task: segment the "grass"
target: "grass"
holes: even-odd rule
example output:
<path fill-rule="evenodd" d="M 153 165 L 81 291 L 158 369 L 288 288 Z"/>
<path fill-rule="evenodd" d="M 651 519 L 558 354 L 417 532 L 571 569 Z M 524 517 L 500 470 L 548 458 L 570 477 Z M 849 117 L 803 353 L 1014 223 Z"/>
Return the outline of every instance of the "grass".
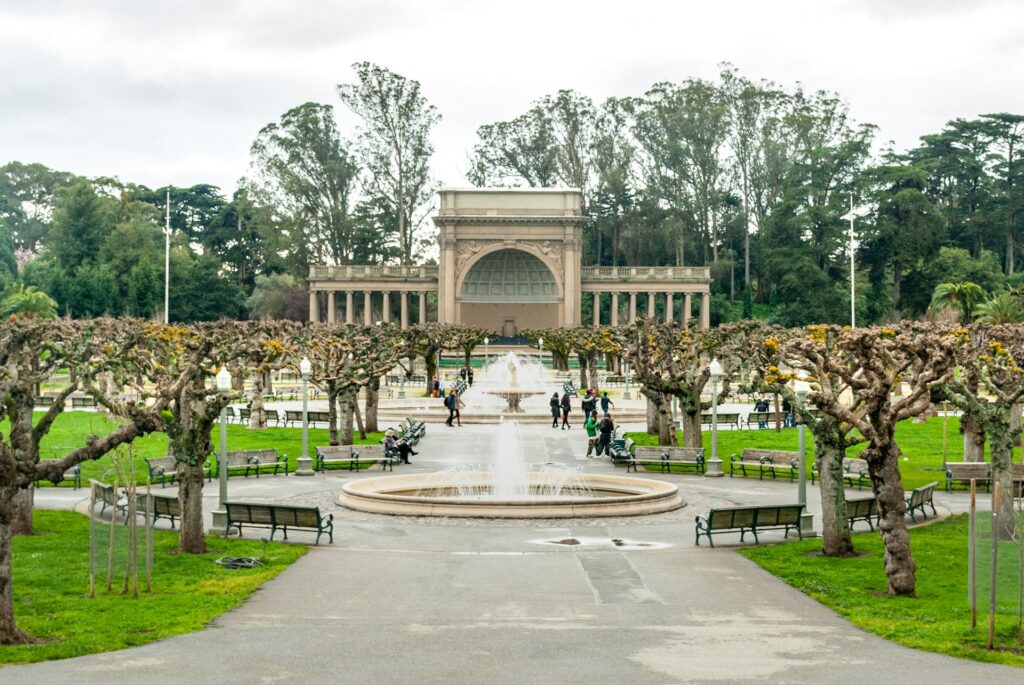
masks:
<path fill-rule="evenodd" d="M 902 422 L 897 426 L 896 439 L 905 457 L 901 467 L 904 486 L 909 489 L 935 481 L 945 488 L 945 477 L 943 463 L 943 417 L 932 417 L 922 424 L 915 424 L 910 420 Z M 772 427 L 762 430 L 718 430 L 718 453 L 728 473 L 728 460 L 731 454 L 740 454 L 744 448 L 772 449 L 796 451 L 798 447 L 799 428 L 790 428 L 777 432 Z M 951 416 L 948 420 L 948 461 L 963 461 L 963 443 L 959 431 L 959 418 Z M 645 433 L 628 433 L 640 445 L 657 445 L 657 436 Z M 711 431 L 705 430 L 703 436 L 706 457 L 711 457 Z M 807 436 L 808 469 L 813 456 L 813 436 L 808 429 Z M 854 457 L 864 449 L 865 445 L 861 444 L 847 450 L 847 456 Z M 678 438 L 681 446 L 683 437 L 680 431 Z"/>
<path fill-rule="evenodd" d="M 120 649 L 202 629 L 215 617 L 240 605 L 254 590 L 306 553 L 305 546 L 268 543 L 265 569 L 226 570 L 214 564 L 214 560 L 223 555 L 260 557 L 264 546 L 260 540 L 227 540 L 212 536 L 207 538 L 209 553 L 202 555 L 175 554 L 179 536 L 174 532 L 155 530 L 152 593 L 143 592 L 141 571 L 139 598 L 121 594 L 115 582 L 115 592 L 107 593 L 104 583 L 97 582 L 96 596 L 88 599 L 88 518 L 74 512 L 36 511 L 34 515 L 36 534 L 13 539 L 13 591 L 16 621 L 22 629 L 43 642 L 33 645 L 0 647 L 0 663 L 23 663 L 71 657 Z"/>
<path fill-rule="evenodd" d="M 72 450 L 85 444 L 86 438 L 91 435 L 105 435 L 113 430 L 117 424 L 100 412 L 69 411 L 61 414 L 41 444 L 41 458 L 49 459 L 62 457 Z M 271 428 L 255 431 L 238 424 L 228 424 L 228 450 L 275 449 L 289 457 L 289 471 L 294 470 L 297 458 L 301 453 L 302 428 Z M 154 433 L 135 440 L 132 447 L 133 463 L 138 482 L 145 483 L 148 472 L 144 457 L 167 456 L 167 436 L 162 433 Z M 93 477 L 110 483 L 114 473 L 111 457 L 107 455 L 95 461 L 82 463 L 83 482 Z M 314 445 L 329 445 L 329 432 L 325 429 L 309 428 L 309 450 L 312 457 Z M 371 432 L 365 440 L 355 439 L 356 444 L 376 444 L 383 436 L 383 432 Z M 212 432 L 214 451 L 219 450 L 219 425 L 215 425 Z M 7 421 L 0 424 L 0 431 L 8 430 Z M 70 487 L 70 480 L 61 484 Z M 37 412 L 37 418 L 43 415 Z"/>
<path fill-rule="evenodd" d="M 1002 645 L 1002 650 L 988 650 L 985 646 L 987 635 L 987 603 L 979 600 L 978 628 L 971 630 L 967 583 L 967 517 L 961 515 L 927 526 L 911 529 L 911 543 L 917 566 L 917 598 L 889 597 L 883 566 L 883 546 L 877 533 L 856 534 L 853 539 L 856 549 L 865 555 L 856 558 L 838 559 L 808 555 L 821 547 L 820 541 L 807 541 L 740 549 L 740 553 L 789 584 L 825 605 L 860 628 L 908 647 L 981 661 L 1024 667 L 1024 652 L 1017 641 L 1016 624 L 1016 592 L 1003 592 L 997 619 L 997 645 Z M 1017 548 L 1009 541 L 1002 558 L 1016 558 Z M 986 583 L 987 573 L 979 573 L 979 597 Z M 1006 582 L 1001 587 L 1015 586 L 1015 582 Z"/>

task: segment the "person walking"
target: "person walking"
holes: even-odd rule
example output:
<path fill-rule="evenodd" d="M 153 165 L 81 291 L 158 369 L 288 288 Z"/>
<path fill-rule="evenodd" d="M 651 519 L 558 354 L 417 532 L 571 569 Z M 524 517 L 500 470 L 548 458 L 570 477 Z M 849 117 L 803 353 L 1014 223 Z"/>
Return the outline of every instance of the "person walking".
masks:
<path fill-rule="evenodd" d="M 601 410 L 602 414 L 609 415 L 609 408 L 614 409 L 615 407 L 608 395 L 607 391 L 605 391 L 602 396 L 600 400 Z"/>
<path fill-rule="evenodd" d="M 571 402 L 569 394 L 566 391 L 562 396 L 560 404 L 562 419 L 562 430 L 571 429 L 571 425 L 568 423 L 568 419 L 571 408 Z"/>
<path fill-rule="evenodd" d="M 587 458 L 591 458 L 591 454 L 596 450 L 598 429 L 598 416 L 597 411 L 592 411 L 587 417 L 584 425 L 588 438 Z"/>
<path fill-rule="evenodd" d="M 613 437 L 615 428 L 614 423 L 609 413 L 605 413 L 604 417 L 601 422 L 598 428 L 600 434 L 599 437 L 596 450 L 597 455 L 600 456 L 606 453 L 610 456 L 610 444 Z"/>
<path fill-rule="evenodd" d="M 446 421 L 446 425 L 450 427 L 453 426 L 453 421 L 455 417 L 456 405 L 456 399 L 453 393 L 444 398 L 444 405 L 449 411 L 449 416 Z"/>
<path fill-rule="evenodd" d="M 468 372 L 468 385 L 471 389 L 472 388 L 474 381 L 474 373 L 472 368 L 470 368 Z"/>
<path fill-rule="evenodd" d="M 453 390 L 452 395 L 453 399 L 455 419 L 459 427 L 462 427 L 461 420 L 461 409 L 466 406 L 461 399 L 461 394 L 457 390 Z"/>
<path fill-rule="evenodd" d="M 558 428 L 558 420 L 560 415 L 561 405 L 557 391 L 552 396 L 549 403 L 551 412 L 553 419 L 552 424 L 552 428 Z"/>
<path fill-rule="evenodd" d="M 596 398 L 593 393 L 593 390 L 588 389 L 581 404 L 581 408 L 583 411 L 585 417 L 589 418 L 592 412 L 596 411 Z"/>

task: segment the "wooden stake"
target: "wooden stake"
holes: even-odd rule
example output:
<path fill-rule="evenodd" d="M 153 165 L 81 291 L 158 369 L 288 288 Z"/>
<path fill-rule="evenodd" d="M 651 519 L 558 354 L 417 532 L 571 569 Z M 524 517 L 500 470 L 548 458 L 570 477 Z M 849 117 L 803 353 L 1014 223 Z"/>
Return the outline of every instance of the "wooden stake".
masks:
<path fill-rule="evenodd" d="M 112 588 L 114 546 L 115 520 L 117 509 L 118 493 L 117 480 L 115 479 L 112 485 L 112 494 L 113 506 L 111 507 L 110 528 L 108 549 L 107 580 L 107 591 L 110 592 Z"/>
<path fill-rule="evenodd" d="M 977 608 L 976 549 L 977 542 L 976 529 L 976 480 L 971 478 L 970 483 L 969 528 L 968 570 L 969 600 L 971 615 L 971 628 L 976 630 L 977 622 Z"/>
<path fill-rule="evenodd" d="M 999 520 L 1000 482 L 993 478 L 992 497 L 992 553 L 990 582 L 991 586 L 989 606 L 989 622 L 987 648 L 993 650 L 995 627 L 997 591 L 997 583 L 999 532 L 1000 521 Z"/>
<path fill-rule="evenodd" d="M 95 547 L 95 517 L 94 508 L 96 495 L 95 488 L 95 482 L 90 481 L 89 516 L 89 598 L 95 597 L 95 565 L 94 561 Z"/>

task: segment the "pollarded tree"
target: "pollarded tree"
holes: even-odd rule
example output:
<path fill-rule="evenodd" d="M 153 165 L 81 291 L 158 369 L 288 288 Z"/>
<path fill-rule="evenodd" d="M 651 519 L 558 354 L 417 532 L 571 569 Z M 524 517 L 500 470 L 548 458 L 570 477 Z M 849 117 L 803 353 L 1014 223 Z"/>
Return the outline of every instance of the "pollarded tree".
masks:
<path fill-rule="evenodd" d="M 902 453 L 895 439 L 895 430 L 900 421 L 918 415 L 929 407 L 932 390 L 949 379 L 953 369 L 955 349 L 960 343 L 952 330 L 928 324 L 907 323 L 901 326 L 844 330 L 837 335 L 833 354 L 822 359 L 822 369 L 828 374 L 833 374 L 849 387 L 853 404 L 843 402 L 841 396 L 811 393 L 810 400 L 825 413 L 844 423 L 851 425 L 867 439 L 867 446 L 861 456 L 867 461 L 874 494 L 879 503 L 880 519 L 879 526 L 885 549 L 885 566 L 891 595 L 914 595 L 916 586 L 916 565 L 911 553 L 909 536 L 905 519 L 906 506 L 899 464 Z"/>
<path fill-rule="evenodd" d="M 452 349 L 456 346 L 459 333 L 463 327 L 456 324 L 431 322 L 410 327 L 404 333 L 405 343 L 410 350 L 423 357 L 426 365 L 426 395 L 430 394 L 433 387 L 433 382 L 437 376 L 438 355 L 445 349 Z"/>
<path fill-rule="evenodd" d="M 34 482 L 41 479 L 59 483 L 67 470 L 84 461 L 96 459 L 141 435 L 160 430 L 162 425 L 160 414 L 166 403 L 159 401 L 143 408 L 122 398 L 118 385 L 116 392 L 105 392 L 95 380 L 99 374 L 110 374 L 120 367 L 125 357 L 141 340 L 138 322 L 104 320 L 85 322 L 56 319 L 28 318 L 0 322 L 0 421 L 8 421 L 6 436 L 0 431 L 0 644 L 19 644 L 33 641 L 15 624 L 11 584 L 11 538 L 19 521 L 31 523 L 31 500 L 25 496 Z M 103 406 L 117 413 L 126 420 L 106 436 L 89 436 L 84 445 L 73 449 L 59 459 L 40 460 L 40 446 L 63 411 L 66 399 L 77 389 L 84 389 Z M 50 408 L 33 426 L 33 409 L 39 405 L 39 390 L 44 382 L 53 382 L 58 370 L 67 368 L 71 378 L 57 393 Z"/>
<path fill-rule="evenodd" d="M 599 385 L 597 371 L 597 360 L 604 355 L 622 355 L 622 349 L 613 329 L 599 326 L 580 326 L 572 329 L 573 345 L 580 362 L 580 379 L 582 388 L 591 388 L 599 392 Z"/>
<path fill-rule="evenodd" d="M 956 370 L 941 388 L 945 396 L 983 429 L 989 440 L 993 482 L 1000 482 L 999 520 L 1003 526 L 1001 536 L 1012 536 L 1014 528 L 1014 496 L 1012 476 L 1012 458 L 1013 446 L 1021 433 L 1020 406 L 1024 396 L 1024 370 L 1018 364 L 1018 360 L 1024 361 L 1024 325 L 981 325 L 956 331 L 961 343 L 957 348 Z"/>
<path fill-rule="evenodd" d="M 542 349 L 552 352 L 552 365 L 555 370 L 568 370 L 568 361 L 574 346 L 574 336 L 570 329 L 558 328 L 550 328 L 548 329 L 525 329 L 520 332 L 524 337 L 540 345 L 543 340 Z"/>
<path fill-rule="evenodd" d="M 470 361 L 473 350 L 478 346 L 483 343 L 484 339 L 490 337 L 495 337 L 494 333 L 486 329 L 470 326 L 464 326 L 455 332 L 453 338 L 457 347 L 461 348 L 464 354 L 464 365 L 468 372 L 470 365 Z"/>

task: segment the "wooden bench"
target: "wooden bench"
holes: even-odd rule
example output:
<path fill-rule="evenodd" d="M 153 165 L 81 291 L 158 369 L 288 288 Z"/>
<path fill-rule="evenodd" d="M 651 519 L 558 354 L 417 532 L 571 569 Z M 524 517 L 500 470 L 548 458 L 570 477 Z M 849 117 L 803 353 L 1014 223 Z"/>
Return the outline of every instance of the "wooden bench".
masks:
<path fill-rule="evenodd" d="M 175 526 L 175 522 L 181 518 L 179 498 L 177 496 L 157 495 L 152 495 L 148 497 L 143 493 L 138 494 L 137 514 L 145 517 L 151 497 L 152 503 L 152 509 L 150 513 L 153 517 L 153 523 L 162 518 L 169 519 L 172 530 Z"/>
<path fill-rule="evenodd" d="M 287 540 L 288 528 L 313 531 L 317 533 L 316 546 L 322 534 L 328 534 L 330 543 L 333 544 L 333 514 L 322 516 L 318 507 L 232 502 L 225 502 L 227 524 L 226 522 L 225 533 L 236 527 L 241 538 L 243 527 L 268 528 L 272 531 L 270 537 L 272 541 L 277 530 L 282 530 L 284 539 Z"/>
<path fill-rule="evenodd" d="M 671 472 L 671 465 L 677 465 L 683 468 L 692 467 L 697 474 L 704 473 L 704 448 L 669 447 L 657 446 L 637 446 L 633 455 L 627 462 L 627 473 L 631 468 L 636 473 L 638 464 L 659 466 L 662 473 Z"/>
<path fill-rule="evenodd" d="M 846 499 L 847 513 L 847 517 L 851 531 L 856 521 L 865 521 L 873 532 L 874 526 L 873 520 L 878 518 L 878 507 L 876 498 L 872 496 L 866 498 Z"/>
<path fill-rule="evenodd" d="M 765 423 L 769 427 L 773 427 L 777 421 L 781 425 L 785 423 L 785 415 L 782 411 L 776 412 L 772 411 L 764 412 L 755 412 L 748 413 L 746 421 L 748 430 L 755 424 Z"/>
<path fill-rule="evenodd" d="M 801 540 L 800 520 L 805 504 L 792 504 L 711 509 L 706 517 L 696 516 L 696 544 L 699 545 L 701 536 L 707 537 L 710 545 L 714 548 L 712 533 L 739 532 L 743 541 L 746 533 L 752 533 L 755 539 L 755 543 L 759 543 L 758 532 L 769 530 L 784 530 L 787 538 L 791 529 L 796 530 Z"/>
<path fill-rule="evenodd" d="M 987 488 L 991 488 L 991 464 L 987 462 L 946 462 L 946 491 L 951 491 L 955 482 L 963 483 L 969 487 L 970 480 L 974 479 L 980 484 L 984 483 Z M 1015 486 L 1015 490 L 1020 493 L 1024 484 L 1024 463 L 1012 463 L 1011 478 Z"/>
<path fill-rule="evenodd" d="M 907 513 L 911 516 L 912 521 L 916 522 L 915 511 L 920 510 L 922 517 L 927 519 L 925 507 L 927 505 L 931 507 L 933 514 L 937 516 L 937 512 L 934 505 L 933 500 L 934 489 L 938 486 L 938 482 L 932 482 L 911 491 L 906 498 L 906 502 L 908 509 Z"/>
<path fill-rule="evenodd" d="M 278 455 L 277 449 L 270 449 L 233 451 L 227 451 L 226 456 L 226 465 L 229 476 L 233 470 L 243 472 L 246 478 L 252 472 L 258 477 L 262 471 L 270 471 L 274 474 L 281 472 L 288 475 L 288 460 L 285 454 Z"/>
<path fill-rule="evenodd" d="M 799 472 L 799 453 L 787 451 L 754 449 L 748 448 L 742 451 L 741 455 L 730 455 L 730 478 L 738 472 L 745 476 L 749 475 L 748 471 L 756 472 L 760 479 L 769 474 L 773 480 L 780 473 L 788 473 L 791 483 Z"/>
<path fill-rule="evenodd" d="M 728 413 L 718 412 L 717 417 L 718 426 L 731 426 L 737 430 L 741 427 L 739 413 Z M 711 427 L 713 422 L 713 414 L 710 412 L 700 414 L 700 421 L 702 426 Z"/>
<path fill-rule="evenodd" d="M 49 407 L 53 405 L 55 401 L 55 397 L 51 395 L 42 395 L 37 397 L 35 402 L 36 406 L 41 407 Z"/>
<path fill-rule="evenodd" d="M 81 487 L 81 465 L 79 464 L 65 471 L 63 475 L 63 480 L 71 480 L 73 484 L 73 489 L 76 490 Z M 36 484 L 38 486 L 41 481 L 37 481 Z M 57 485 L 57 482 L 52 484 Z"/>
<path fill-rule="evenodd" d="M 94 486 L 97 500 L 102 504 L 100 515 L 102 515 L 108 507 L 113 507 L 114 511 L 122 513 L 127 521 L 127 508 L 128 500 L 122 489 L 118 491 L 117 498 L 114 494 L 114 485 L 103 483 L 94 479 L 90 479 L 90 483 Z"/>
<path fill-rule="evenodd" d="M 857 458 L 843 458 L 842 462 L 843 478 L 845 483 L 851 487 L 856 485 L 859 490 L 871 483 L 868 464 L 866 460 Z M 811 475 L 813 485 L 820 476 L 817 461 L 813 461 L 811 467 Z"/>
<path fill-rule="evenodd" d="M 72 408 L 92 408 L 97 406 L 96 400 L 90 396 L 88 397 L 71 397 Z"/>
<path fill-rule="evenodd" d="M 346 464 L 349 470 L 359 471 L 362 463 L 378 463 L 382 465 L 382 470 L 393 470 L 393 463 L 398 457 L 398 453 L 388 453 L 383 444 L 376 445 L 359 445 L 319 446 L 315 447 L 316 459 L 316 469 L 324 473 L 327 464 Z"/>
<path fill-rule="evenodd" d="M 329 412 L 311 411 L 307 411 L 307 419 L 310 426 L 316 423 L 329 423 L 330 417 Z M 292 423 L 301 425 L 303 420 L 302 410 L 285 410 L 284 425 L 286 426 Z"/>
<path fill-rule="evenodd" d="M 157 482 L 158 477 L 162 487 L 165 487 L 167 482 L 173 483 L 177 476 L 177 461 L 174 456 L 165 457 L 144 458 L 149 468 L 150 482 Z M 212 480 L 214 460 L 207 458 L 202 467 L 208 481 Z"/>
<path fill-rule="evenodd" d="M 227 422 L 231 423 L 235 423 L 237 420 L 237 415 L 235 411 L 234 407 L 228 406 L 224 408 L 224 411 Z"/>

